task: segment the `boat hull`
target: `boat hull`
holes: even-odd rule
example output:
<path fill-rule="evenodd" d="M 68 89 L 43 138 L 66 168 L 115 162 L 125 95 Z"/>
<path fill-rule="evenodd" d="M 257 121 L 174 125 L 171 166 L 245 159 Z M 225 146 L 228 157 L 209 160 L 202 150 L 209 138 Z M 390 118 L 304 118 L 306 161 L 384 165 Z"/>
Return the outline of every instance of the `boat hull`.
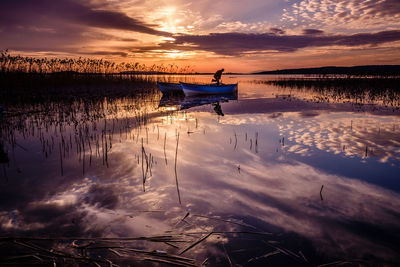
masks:
<path fill-rule="evenodd" d="M 185 95 L 188 96 L 194 95 L 209 94 L 228 94 L 237 91 L 238 86 L 237 82 L 236 84 L 225 84 L 221 85 L 211 84 L 207 85 L 195 84 L 183 83 L 181 82 L 180 84 Z"/>
<path fill-rule="evenodd" d="M 171 83 L 161 82 L 157 82 L 159 88 L 162 93 L 165 94 L 177 93 L 181 93 L 183 92 L 180 84 L 178 83 Z"/>

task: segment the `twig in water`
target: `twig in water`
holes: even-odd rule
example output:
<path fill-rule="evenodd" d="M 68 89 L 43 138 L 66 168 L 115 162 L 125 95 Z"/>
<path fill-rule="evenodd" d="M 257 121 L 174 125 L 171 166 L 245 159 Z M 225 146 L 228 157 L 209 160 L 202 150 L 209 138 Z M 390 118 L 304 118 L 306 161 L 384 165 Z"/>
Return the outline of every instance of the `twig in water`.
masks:
<path fill-rule="evenodd" d="M 181 255 L 192 248 L 200 243 L 206 239 L 211 235 L 214 233 L 212 232 L 209 233 L 203 237 L 201 238 L 197 241 L 187 247 L 180 252 L 179 255 Z"/>
<path fill-rule="evenodd" d="M 177 261 L 173 261 L 162 259 L 148 258 L 143 259 L 146 261 L 158 262 L 159 263 L 164 263 L 172 265 L 185 267 L 187 266 L 191 267 L 190 266 L 196 267 L 198 266 L 190 263 Z"/>
<path fill-rule="evenodd" d="M 164 242 L 164 243 L 177 249 L 179 249 L 179 247 L 175 245 L 168 242 Z"/>
<path fill-rule="evenodd" d="M 256 132 L 255 141 L 255 152 L 258 153 L 258 132 Z"/>
<path fill-rule="evenodd" d="M 234 130 L 235 141 L 234 150 L 236 150 L 237 144 L 237 136 L 235 131 Z"/>
<path fill-rule="evenodd" d="M 225 255 L 228 261 L 230 266 L 233 267 L 233 265 L 228 253 L 227 252 L 227 251 L 224 244 L 222 244 L 223 246 Z"/>
<path fill-rule="evenodd" d="M 185 222 L 186 224 L 190 224 L 185 220 L 190 214 L 190 209 L 189 209 L 183 218 L 175 224 L 175 227 L 181 223 L 181 222 Z"/>
<path fill-rule="evenodd" d="M 307 258 L 306 258 L 302 252 L 303 251 L 299 251 L 299 255 L 307 262 L 308 262 Z"/>
<path fill-rule="evenodd" d="M 239 225 L 241 226 L 253 228 L 253 229 L 258 230 L 257 228 L 251 225 L 243 223 L 236 222 L 232 221 L 219 218 L 215 217 L 213 217 L 202 215 L 193 214 L 191 215 L 195 217 L 206 218 L 216 220 L 229 223 Z"/>
<path fill-rule="evenodd" d="M 178 196 L 179 204 L 181 204 L 181 200 L 179 188 L 177 174 L 177 157 L 178 151 L 179 137 L 179 133 L 178 131 L 177 138 L 176 150 L 175 159 L 175 169 L 174 167 L 175 172 L 176 184 Z"/>
<path fill-rule="evenodd" d="M 183 221 L 190 215 L 190 211 L 187 211 L 186 215 L 180 220 Z"/>
<path fill-rule="evenodd" d="M 267 258 L 271 256 L 276 255 L 282 253 L 278 250 L 277 250 L 270 252 L 261 256 L 249 259 L 248 262 L 249 263 L 253 261 L 255 261 L 262 258 Z"/>
<path fill-rule="evenodd" d="M 144 171 L 144 153 L 143 138 L 141 139 L 142 141 L 142 148 L 141 152 L 142 162 L 142 179 L 143 187 L 143 191 L 145 191 L 145 183 L 146 179 Z"/>
<path fill-rule="evenodd" d="M 59 144 L 60 158 L 61 172 L 61 176 L 63 176 L 63 164 L 62 157 L 61 144 Z"/>
<path fill-rule="evenodd" d="M 359 263 L 362 261 L 358 260 L 339 260 L 341 261 L 337 261 L 325 264 L 319 265 L 316 267 L 322 267 L 335 266 L 339 266 L 350 263 Z"/>
<path fill-rule="evenodd" d="M 28 150 L 22 146 L 15 142 L 14 141 L 14 145 L 18 146 L 19 147 L 23 150 L 27 152 Z"/>
<path fill-rule="evenodd" d="M 165 162 L 167 166 L 166 148 L 166 133 L 165 131 L 164 144 L 164 152 Z"/>
<path fill-rule="evenodd" d="M 322 202 L 323 200 L 322 192 L 324 185 L 322 185 L 320 191 L 320 196 Z"/>
<path fill-rule="evenodd" d="M 271 247 L 272 247 L 286 255 L 296 260 L 301 262 L 305 260 L 300 256 L 293 252 L 287 249 L 281 248 L 274 245 L 273 245 L 271 241 L 265 242 L 266 241 L 261 241 L 264 243 Z"/>

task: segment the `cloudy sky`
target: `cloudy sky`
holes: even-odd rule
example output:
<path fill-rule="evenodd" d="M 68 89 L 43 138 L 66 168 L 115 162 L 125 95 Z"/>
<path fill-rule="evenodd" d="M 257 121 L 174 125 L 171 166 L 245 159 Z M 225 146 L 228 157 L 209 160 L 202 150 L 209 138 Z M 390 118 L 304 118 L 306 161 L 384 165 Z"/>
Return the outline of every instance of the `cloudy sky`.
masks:
<path fill-rule="evenodd" d="M 301 67 L 314 67 L 330 65 L 344 66 L 374 64 L 400 64 L 400 0 L 227 0 L 223 1 L 207 0 L 188 1 L 184 0 L 35 0 L 0 0 L 0 50 L 8 49 L 14 54 L 38 56 L 79 57 L 89 57 L 102 58 L 118 62 L 137 61 L 147 64 L 166 64 L 190 65 L 197 71 L 212 71 L 223 66 L 227 71 L 244 72 Z"/>

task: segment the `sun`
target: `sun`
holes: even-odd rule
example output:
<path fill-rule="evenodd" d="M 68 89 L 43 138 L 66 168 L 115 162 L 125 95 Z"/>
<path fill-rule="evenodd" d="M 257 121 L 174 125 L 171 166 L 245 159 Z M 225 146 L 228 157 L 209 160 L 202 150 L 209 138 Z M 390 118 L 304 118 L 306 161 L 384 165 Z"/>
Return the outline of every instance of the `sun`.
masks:
<path fill-rule="evenodd" d="M 171 50 L 167 50 L 169 51 L 165 51 L 163 55 L 165 58 L 176 59 L 187 59 L 196 55 L 197 53 L 193 51 L 189 51 Z"/>
<path fill-rule="evenodd" d="M 173 6 L 169 6 L 163 8 L 158 11 L 158 17 L 162 18 L 162 22 L 161 22 L 159 30 L 168 32 L 173 33 L 184 33 L 186 30 L 185 26 L 179 25 L 182 23 L 182 19 L 180 19 L 178 13 L 179 13 L 177 7 Z"/>

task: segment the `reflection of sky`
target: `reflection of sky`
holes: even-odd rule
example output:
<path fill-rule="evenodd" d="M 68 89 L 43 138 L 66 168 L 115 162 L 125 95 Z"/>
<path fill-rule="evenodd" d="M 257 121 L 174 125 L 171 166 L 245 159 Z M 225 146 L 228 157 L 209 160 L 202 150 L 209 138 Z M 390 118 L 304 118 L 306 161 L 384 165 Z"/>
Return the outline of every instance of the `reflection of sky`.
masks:
<path fill-rule="evenodd" d="M 18 144 L 28 149 L 29 153 L 19 148 L 10 154 L 10 166 L 6 168 L 7 177 L 1 176 L 2 186 L 0 190 L 0 231 L 9 235 L 45 235 L 50 232 L 63 236 L 105 236 L 112 237 L 145 236 L 173 231 L 227 231 L 242 229 L 272 232 L 272 239 L 282 242 L 296 240 L 288 246 L 295 251 L 303 250 L 304 256 L 325 255 L 332 259 L 354 258 L 369 259 L 379 262 L 398 262 L 398 236 L 400 212 L 399 183 L 394 179 L 399 168 L 399 128 L 397 115 L 353 112 L 346 107 L 333 108 L 329 105 L 282 100 L 267 94 L 263 100 L 244 96 L 238 100 L 222 104 L 223 117 L 214 113 L 211 104 L 180 112 L 158 113 L 156 104 L 150 103 L 146 112 L 149 116 L 148 125 L 135 124 L 136 116 L 118 116 L 107 168 L 103 165 L 101 157 L 94 157 L 88 167 L 88 151 L 86 151 L 86 172 L 82 172 L 82 163 L 74 150 L 64 160 L 64 176 L 60 176 L 59 157 L 57 149 L 47 159 L 42 156 L 40 143 L 36 137 L 23 138 L 19 136 Z M 232 236 L 220 239 L 212 238 L 206 242 L 209 246 L 200 245 L 186 255 L 219 255 L 218 244 L 222 242 L 229 247 L 240 246 Z M 153 157 L 152 174 L 148 173 L 144 193 L 142 181 L 142 139 L 146 155 Z M 174 166 L 177 133 L 179 133 L 177 172 L 182 206 L 178 202 Z M 195 215 L 216 216 L 239 224 L 226 223 Z M 303 248 L 297 243 L 306 239 L 317 252 Z M 185 223 L 179 223 L 189 208 L 190 214 Z M 65 125 L 65 136 L 75 128 Z M 103 124 L 98 122 L 96 131 L 89 125 L 93 132 L 99 132 Z M 230 255 L 239 262 L 239 256 Z M 158 249 L 152 244 L 148 249 Z M 110 114 L 110 124 L 114 120 Z M 321 201 L 320 190 L 323 186 Z M 327 263 L 321 260 L 316 263 Z"/>

